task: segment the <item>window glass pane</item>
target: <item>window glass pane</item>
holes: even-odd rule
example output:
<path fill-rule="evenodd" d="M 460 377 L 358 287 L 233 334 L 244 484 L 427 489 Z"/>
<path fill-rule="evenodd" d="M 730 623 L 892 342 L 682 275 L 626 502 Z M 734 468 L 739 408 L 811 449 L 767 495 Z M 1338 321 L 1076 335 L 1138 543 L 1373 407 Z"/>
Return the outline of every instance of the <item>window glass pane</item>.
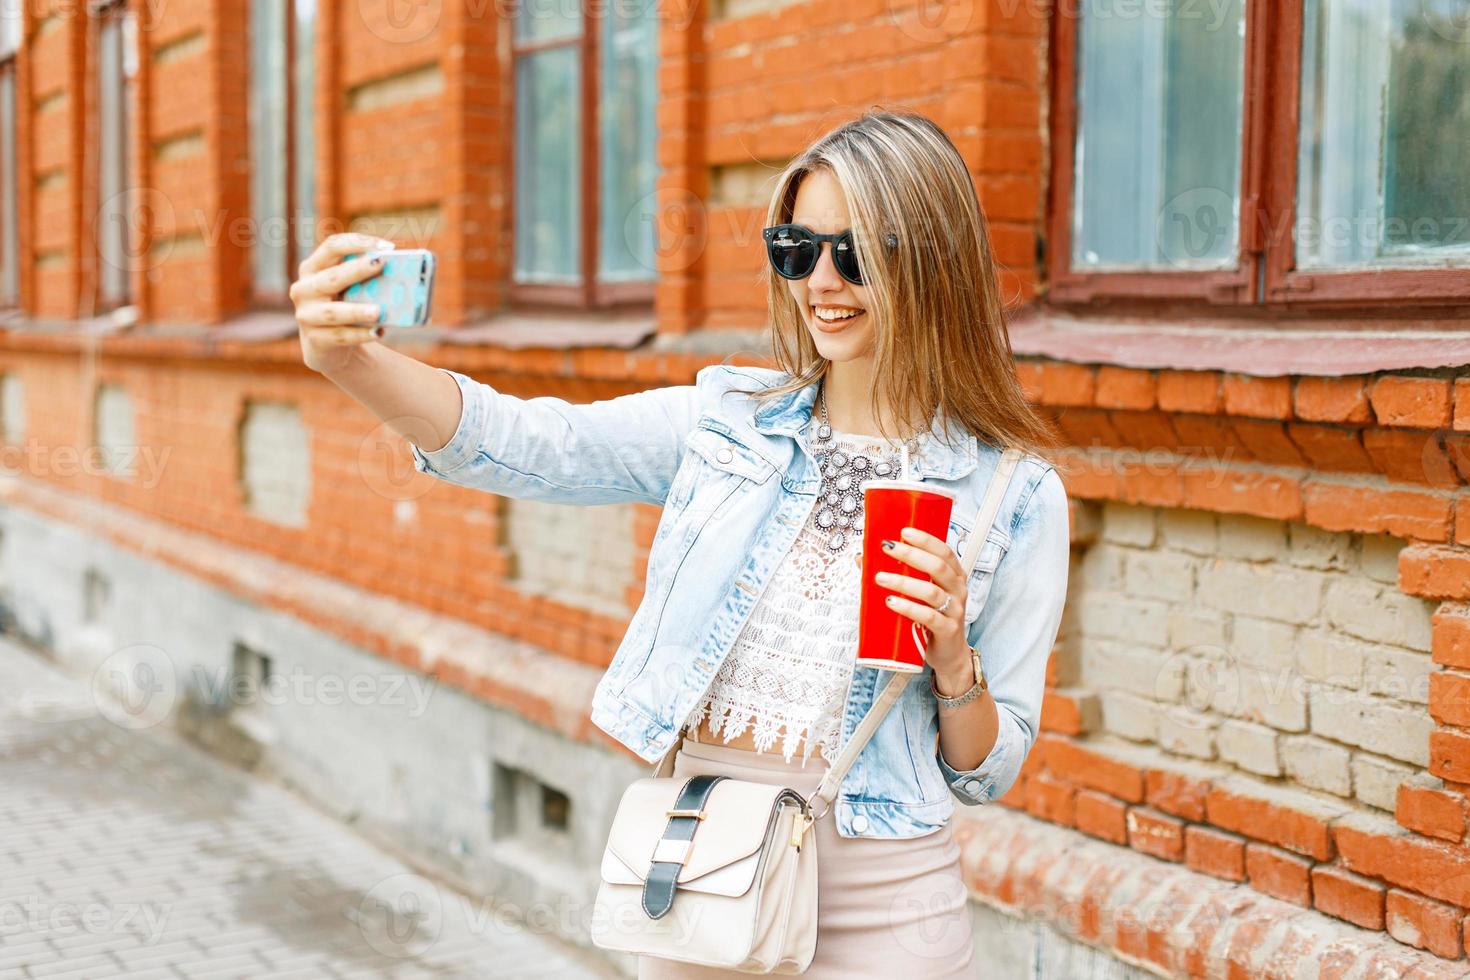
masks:
<path fill-rule="evenodd" d="M 286 0 L 252 0 L 251 9 L 250 68 L 251 72 L 249 107 L 251 159 L 250 187 L 253 224 L 252 270 L 257 294 L 284 293 L 290 284 L 287 277 L 286 180 L 286 83 L 287 73 L 285 34 Z"/>
<path fill-rule="evenodd" d="M 294 71 L 292 98 L 294 189 L 298 262 L 313 251 L 317 243 L 316 214 L 316 145 L 314 128 L 315 86 L 316 81 L 315 58 L 317 0 L 295 0 Z"/>
<path fill-rule="evenodd" d="M 0 0 L 0 56 L 8 54 L 18 49 L 20 41 L 22 10 L 21 0 Z"/>
<path fill-rule="evenodd" d="M 1078 124 L 1074 189 L 1072 266 L 1086 271 L 1234 268 L 1237 264 L 1242 133 L 1245 21 L 1244 0 L 1202 4 L 1180 1 L 1122 5 L 1115 0 L 1082 0 L 1078 50 Z"/>
<path fill-rule="evenodd" d="M 515 278 L 523 282 L 578 282 L 580 277 L 580 147 L 581 127 L 579 107 L 580 64 L 577 46 L 556 48 L 518 57 L 515 68 Z"/>
<path fill-rule="evenodd" d="M 1463 0 L 1306 0 L 1304 11 L 1296 264 L 1302 268 L 1464 264 L 1470 261 L 1470 145 L 1470 50 L 1463 26 Z"/>
<path fill-rule="evenodd" d="M 515 41 L 520 42 L 545 41 L 560 38 L 576 37 L 580 34 L 582 15 L 581 11 L 583 0 L 521 0 L 519 11 L 515 18 Z"/>
<path fill-rule="evenodd" d="M 16 207 L 16 141 L 15 78 L 13 64 L 0 70 L 0 306 L 15 305 L 18 301 L 17 288 L 18 271 L 17 260 L 18 234 Z"/>
<path fill-rule="evenodd" d="M 99 301 L 105 309 L 128 302 L 130 288 L 128 173 L 127 135 L 131 87 L 125 76 L 125 18 L 132 16 L 120 8 L 103 15 L 99 28 L 98 42 L 99 150 L 99 211 L 97 223 L 97 241 L 99 252 Z"/>
<path fill-rule="evenodd" d="M 655 214 L 654 199 L 656 163 L 655 109 L 656 101 L 657 5 L 646 0 L 637 4 L 608 4 L 602 31 L 600 139 L 601 194 L 599 226 L 599 278 L 605 281 L 647 280 L 654 277 Z"/>

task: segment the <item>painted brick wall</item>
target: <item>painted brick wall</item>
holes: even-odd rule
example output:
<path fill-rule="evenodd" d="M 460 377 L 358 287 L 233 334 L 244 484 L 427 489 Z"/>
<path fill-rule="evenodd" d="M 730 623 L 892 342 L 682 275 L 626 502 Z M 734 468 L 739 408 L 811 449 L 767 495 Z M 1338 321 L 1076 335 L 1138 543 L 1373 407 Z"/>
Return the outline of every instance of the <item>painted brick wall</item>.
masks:
<path fill-rule="evenodd" d="M 639 505 L 609 505 L 573 507 L 530 500 L 505 499 L 502 512 L 503 546 L 512 564 L 511 582 L 519 589 L 542 594 L 559 603 L 615 617 L 626 614 L 629 591 L 639 585 L 633 571 L 636 561 L 633 529 Z"/>
<path fill-rule="evenodd" d="M 1430 656 L 1434 602 L 1405 595 L 1397 590 L 1397 558 L 1403 542 L 1386 536 L 1323 532 L 1304 524 L 1190 510 L 1166 510 L 1107 503 L 1102 509 L 1100 539 L 1087 550 L 1075 588 L 1079 627 L 1073 643 L 1082 684 L 1099 692 L 1102 732 L 1157 746 L 1166 752 L 1298 785 L 1392 813 L 1398 785 L 1428 762 L 1430 675 L 1439 669 Z"/>

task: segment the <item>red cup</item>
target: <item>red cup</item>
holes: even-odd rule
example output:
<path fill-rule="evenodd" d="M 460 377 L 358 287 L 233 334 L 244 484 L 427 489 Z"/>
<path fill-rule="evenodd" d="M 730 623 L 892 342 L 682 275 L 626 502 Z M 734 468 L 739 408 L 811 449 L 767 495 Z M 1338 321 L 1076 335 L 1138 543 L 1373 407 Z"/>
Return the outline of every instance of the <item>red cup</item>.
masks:
<path fill-rule="evenodd" d="M 923 655 L 929 638 L 927 630 L 889 606 L 885 599 L 891 594 L 912 600 L 914 598 L 875 583 L 876 572 L 885 571 L 931 581 L 931 577 L 887 552 L 880 544 L 886 539 L 902 542 L 901 530 L 912 525 L 946 541 L 955 496 L 950 492 L 916 481 L 892 480 L 873 480 L 864 484 L 864 502 L 860 626 L 856 664 L 882 669 L 918 673 L 926 665 Z"/>

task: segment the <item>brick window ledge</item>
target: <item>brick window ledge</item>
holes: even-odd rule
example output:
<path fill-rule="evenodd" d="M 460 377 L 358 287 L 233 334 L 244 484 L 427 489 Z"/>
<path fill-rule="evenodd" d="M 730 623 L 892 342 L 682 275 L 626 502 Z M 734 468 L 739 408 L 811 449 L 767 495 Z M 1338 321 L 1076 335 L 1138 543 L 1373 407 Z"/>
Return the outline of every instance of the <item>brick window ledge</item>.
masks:
<path fill-rule="evenodd" d="M 1410 369 L 1436 369 L 1470 365 L 1470 328 L 1397 327 L 1386 321 L 1342 321 L 1307 328 L 1299 320 L 1255 319 L 1248 323 L 1203 317 L 1172 320 L 1118 315 L 1081 315 L 1036 304 L 1013 312 L 1008 331 L 1016 356 L 1146 369 L 1213 370 L 1260 377 L 1303 376 L 1341 377 Z M 703 329 L 659 334 L 653 317 L 508 314 L 460 326 L 395 331 L 386 342 L 438 365 L 463 370 L 492 369 L 545 373 L 545 351 L 575 353 L 556 374 L 613 380 L 688 381 L 700 366 L 733 356 L 749 363 L 772 363 L 764 328 Z M 295 321 L 288 311 L 262 311 L 243 314 L 218 325 L 162 324 L 120 330 L 101 317 L 86 321 L 15 318 L 0 322 L 0 349 L 63 351 L 89 349 L 122 356 L 230 357 L 244 360 L 299 361 Z"/>
<path fill-rule="evenodd" d="M 1470 364 L 1470 329 L 1454 321 L 1459 328 L 1398 328 L 1386 321 L 1348 322 L 1306 327 L 1298 320 L 1259 318 L 1245 323 L 1199 317 L 1174 320 L 1120 316 L 1079 315 L 1042 306 L 1030 306 L 1013 314 L 1009 333 L 1015 355 L 1147 369 L 1216 370 L 1256 376 L 1354 376 L 1392 370 L 1444 368 Z"/>
<path fill-rule="evenodd" d="M 1246 323 L 1192 317 L 1165 321 L 1156 317 L 1088 316 L 1032 305 L 1013 314 L 1010 325 L 1011 348 L 1018 355 L 1130 367 L 1159 367 L 1178 370 L 1219 370 L 1257 376 L 1310 375 L 1339 376 L 1362 375 L 1389 370 L 1470 365 L 1470 328 L 1433 328 L 1418 324 L 1398 329 L 1374 328 L 1347 321 L 1301 326 L 1301 320 L 1256 319 Z"/>
<path fill-rule="evenodd" d="M 429 363 L 466 372 L 490 371 L 624 383 L 690 383 L 701 366 L 717 362 L 772 364 L 767 333 L 761 329 L 711 329 L 659 334 L 652 316 L 623 317 L 509 314 L 465 325 L 391 331 L 383 342 Z M 227 359 L 248 362 L 301 365 L 295 317 L 287 311 L 253 311 L 217 324 L 163 323 L 121 328 L 105 316 L 82 321 L 23 317 L 0 322 L 0 350 L 55 353 L 86 353 L 135 358 Z"/>
<path fill-rule="evenodd" d="M 595 346 L 622 348 L 637 346 L 656 332 L 653 316 L 596 316 L 508 314 L 453 327 L 433 326 L 395 331 L 395 336 L 416 343 L 440 343 L 459 346 L 480 345 L 514 349 L 533 347 L 565 348 Z M 267 343 L 293 337 L 298 332 L 293 312 L 285 310 L 259 310 L 239 314 L 217 324 L 185 323 L 159 323 L 136 326 L 119 323 L 107 314 L 79 321 L 19 316 L 0 317 L 0 328 L 16 335 L 83 338 L 136 339 L 244 343 Z"/>

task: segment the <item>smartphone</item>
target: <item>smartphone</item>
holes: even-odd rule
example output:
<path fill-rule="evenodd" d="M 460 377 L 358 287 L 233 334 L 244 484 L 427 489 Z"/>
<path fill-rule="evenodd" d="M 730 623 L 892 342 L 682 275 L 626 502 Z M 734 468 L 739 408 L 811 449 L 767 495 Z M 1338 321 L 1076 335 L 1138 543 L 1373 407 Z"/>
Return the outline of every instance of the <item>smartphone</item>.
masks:
<path fill-rule="evenodd" d="M 379 325 L 397 327 L 416 327 L 426 325 L 430 316 L 436 262 L 433 252 L 426 249 L 385 250 L 345 255 L 344 262 L 360 255 L 383 255 L 384 264 L 376 275 L 347 287 L 343 294 L 343 301 L 380 304 Z"/>

